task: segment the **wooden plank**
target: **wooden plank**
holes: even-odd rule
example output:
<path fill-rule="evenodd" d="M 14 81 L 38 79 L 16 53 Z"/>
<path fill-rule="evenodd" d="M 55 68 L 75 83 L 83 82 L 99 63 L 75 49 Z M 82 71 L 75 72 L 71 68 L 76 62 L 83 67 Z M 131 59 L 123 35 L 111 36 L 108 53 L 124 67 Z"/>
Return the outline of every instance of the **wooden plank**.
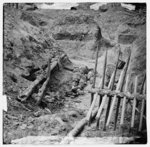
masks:
<path fill-rule="evenodd" d="M 143 98 L 142 103 L 140 117 L 140 121 L 138 131 L 140 132 L 142 130 L 143 118 L 145 106 L 145 100 Z M 144 84 L 143 93 L 145 93 L 146 88 L 146 84 Z"/>
<path fill-rule="evenodd" d="M 121 117 L 120 124 L 120 131 L 123 132 L 122 129 L 123 131 L 124 117 L 126 106 L 126 97 L 123 98 L 122 107 Z M 129 76 L 128 74 L 127 77 L 125 87 L 125 92 L 129 91 L 128 90 Z"/>
<path fill-rule="evenodd" d="M 123 85 L 127 71 L 128 68 L 131 55 L 131 50 L 130 50 L 126 65 L 125 66 L 123 70 L 120 75 L 119 81 L 117 85 L 116 91 L 120 92 L 121 90 L 122 92 Z M 117 96 L 116 94 L 113 98 L 112 103 L 110 109 L 110 110 L 107 121 L 106 126 L 108 126 L 112 115 L 113 110 L 117 97 Z M 118 112 L 118 110 L 117 109 L 119 109 L 119 106 L 117 107 L 116 112 Z M 115 123 L 117 119 L 117 118 L 116 116 Z M 117 113 L 115 114 L 118 115 Z"/>
<path fill-rule="evenodd" d="M 131 125 L 131 129 L 133 129 L 135 120 L 135 114 L 136 104 L 137 100 L 136 102 L 136 96 L 133 100 L 133 105 L 132 112 Z M 137 88 L 138 84 L 137 86 L 138 82 L 138 76 L 136 76 L 135 79 L 134 89 L 134 93 L 137 93 Z"/>

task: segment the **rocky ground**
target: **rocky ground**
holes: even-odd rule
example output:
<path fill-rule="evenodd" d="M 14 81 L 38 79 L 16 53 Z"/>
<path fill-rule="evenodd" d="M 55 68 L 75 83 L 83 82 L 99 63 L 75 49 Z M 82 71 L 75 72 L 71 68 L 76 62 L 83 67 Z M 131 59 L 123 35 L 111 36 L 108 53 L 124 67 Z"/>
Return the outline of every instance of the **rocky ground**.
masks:
<path fill-rule="evenodd" d="M 132 92 L 133 88 L 132 85 L 135 75 L 139 75 L 139 85 L 138 89 L 140 88 L 144 73 L 146 70 L 146 15 L 144 10 L 129 11 L 119 5 L 113 5 L 109 4 L 97 11 L 89 9 L 89 3 L 86 8 L 82 3 L 77 10 L 43 10 L 37 9 L 33 11 L 21 9 L 21 10 L 4 6 L 4 29 L 3 68 L 3 94 L 6 94 L 8 99 L 8 111 L 3 113 L 3 144 L 9 144 L 13 140 L 29 136 L 58 136 L 65 137 L 69 131 L 73 129 L 78 121 L 85 117 L 90 105 L 90 95 L 87 91 L 93 83 L 93 70 L 95 62 L 96 45 L 96 39 L 98 35 L 101 39 L 101 48 L 98 59 L 97 78 L 96 86 L 98 84 L 102 75 L 102 67 L 104 60 L 104 51 L 108 48 L 108 63 L 106 77 L 110 76 L 116 62 L 116 55 L 118 51 L 117 44 L 120 44 L 122 55 L 122 59 L 124 62 L 127 58 L 127 48 L 131 48 L 132 53 L 130 65 L 128 71 L 131 75 L 129 87 L 128 91 Z M 40 106 L 35 105 L 34 94 L 25 102 L 18 101 L 18 97 L 32 82 L 36 80 L 38 76 L 46 73 L 48 59 L 51 59 L 52 64 L 60 58 L 63 54 L 67 55 L 56 68 L 52 71 L 50 83 L 49 84 L 44 97 Z M 87 126 L 84 131 L 79 135 L 82 137 L 103 137 L 116 135 L 116 132 L 111 131 L 113 125 L 113 121 L 108 131 L 104 132 L 103 131 L 95 130 L 95 123 L 90 127 Z M 34 93 L 36 94 L 42 83 L 40 83 Z M 129 114 L 126 120 L 127 126 L 129 122 Z M 116 81 L 117 81 L 121 70 L 118 71 Z M 127 111 L 131 112 L 131 106 Z"/>

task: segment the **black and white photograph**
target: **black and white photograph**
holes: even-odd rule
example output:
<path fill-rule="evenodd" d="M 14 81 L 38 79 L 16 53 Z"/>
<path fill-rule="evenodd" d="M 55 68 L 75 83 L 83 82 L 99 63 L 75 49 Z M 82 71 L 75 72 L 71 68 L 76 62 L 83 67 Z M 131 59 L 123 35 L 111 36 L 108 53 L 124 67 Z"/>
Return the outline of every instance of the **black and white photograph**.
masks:
<path fill-rule="evenodd" d="M 131 144 L 146 145 L 148 142 L 148 135 L 147 108 L 147 56 L 147 2 L 130 2 L 113 2 L 93 1 L 75 2 L 77 1 L 59 2 L 52 1 L 42 2 L 10 2 L 2 2 L 2 49 L 2 65 L 1 69 L 2 75 L 2 110 L 2 144 L 5 145 L 119 145 Z"/>

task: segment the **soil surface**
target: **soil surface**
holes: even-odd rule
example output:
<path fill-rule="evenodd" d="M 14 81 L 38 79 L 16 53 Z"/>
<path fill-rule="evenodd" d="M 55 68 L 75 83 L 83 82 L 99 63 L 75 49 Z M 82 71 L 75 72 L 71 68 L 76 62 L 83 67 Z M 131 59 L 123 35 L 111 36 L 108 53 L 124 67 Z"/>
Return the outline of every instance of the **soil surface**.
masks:
<path fill-rule="evenodd" d="M 106 49 L 108 50 L 107 71 L 106 78 L 111 75 L 116 64 L 118 49 L 118 44 L 120 45 L 122 56 L 121 60 L 126 62 L 128 54 L 128 47 L 132 51 L 130 64 L 128 72 L 131 76 L 128 91 L 133 93 L 133 86 L 134 78 L 137 74 L 139 78 L 138 92 L 141 87 L 143 76 L 146 70 L 146 17 L 145 10 L 137 11 L 130 11 L 118 5 L 113 5 L 109 4 L 103 12 L 103 7 L 97 11 L 89 9 L 90 4 L 88 2 L 86 8 L 80 3 L 77 10 L 47 10 L 37 9 L 33 11 L 21 9 L 10 8 L 4 5 L 4 27 L 3 82 L 3 94 L 7 95 L 8 105 L 8 111 L 3 113 L 3 144 L 15 143 L 28 144 L 51 144 L 60 143 L 63 138 L 74 128 L 79 121 L 85 117 L 90 107 L 91 96 L 88 92 L 92 85 L 93 76 L 88 78 L 90 72 L 92 73 L 95 65 L 96 49 L 96 40 L 98 36 L 101 40 L 101 48 L 99 52 L 96 82 L 96 88 L 101 80 L 105 53 Z M 81 137 L 69 144 L 87 143 L 87 137 L 92 138 L 97 137 L 102 140 L 91 140 L 91 143 L 118 143 L 112 136 L 120 136 L 119 125 L 117 131 L 113 131 L 114 122 L 112 121 L 106 131 L 103 131 L 104 117 L 105 111 L 101 115 L 100 127 L 97 131 L 95 121 L 89 126 L 85 126 L 84 130 L 78 135 Z M 24 102 L 18 101 L 18 96 L 41 75 L 46 75 L 47 65 L 48 59 L 51 58 L 51 64 L 58 60 L 63 54 L 67 55 L 51 73 L 51 79 L 49 83 L 44 96 L 40 105 L 36 105 L 36 95 L 38 90 L 44 83 L 40 83 L 28 100 Z M 138 134 L 134 133 L 130 134 L 129 129 L 132 108 L 132 104 L 129 104 L 126 113 L 123 137 L 131 137 Z M 123 143 L 146 143 L 145 139 L 140 142 L 128 139 Z M 39 139 L 32 138 L 21 141 L 15 140 L 28 136 L 37 136 Z M 74 83 L 78 80 L 79 91 L 73 91 Z M 43 141 L 41 136 L 52 136 Z M 135 125 L 137 128 L 139 116 L 135 120 Z M 120 75 L 121 69 L 117 73 L 116 82 Z M 120 113 L 119 111 L 118 124 L 120 120 Z M 97 102 L 95 107 L 99 106 Z"/>

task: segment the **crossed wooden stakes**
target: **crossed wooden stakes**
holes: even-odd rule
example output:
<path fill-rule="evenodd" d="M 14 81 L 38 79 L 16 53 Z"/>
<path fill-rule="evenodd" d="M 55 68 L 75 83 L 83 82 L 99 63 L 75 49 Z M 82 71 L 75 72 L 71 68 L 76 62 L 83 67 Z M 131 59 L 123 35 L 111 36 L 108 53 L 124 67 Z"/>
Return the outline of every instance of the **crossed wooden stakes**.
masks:
<path fill-rule="evenodd" d="M 138 82 L 138 76 L 135 77 L 134 86 L 134 91 L 132 94 L 128 92 L 128 87 L 130 80 L 130 75 L 128 74 L 127 73 L 130 61 L 131 55 L 131 50 L 128 50 L 128 57 L 125 65 L 123 69 L 120 74 L 119 81 L 118 81 L 116 89 L 114 91 L 114 86 L 117 69 L 119 61 L 120 51 L 120 45 L 116 63 L 115 68 L 112 74 L 107 88 L 104 88 L 105 76 L 107 63 L 107 59 L 108 51 L 106 50 L 105 54 L 105 58 L 104 60 L 102 78 L 98 86 L 98 88 L 95 87 L 96 79 L 96 73 L 98 61 L 98 54 L 100 49 L 99 45 L 97 48 L 96 55 L 94 81 L 91 90 L 89 90 L 89 93 L 91 93 L 91 104 L 88 112 L 86 118 L 88 121 L 89 126 L 91 123 L 91 117 L 93 109 L 95 109 L 97 100 L 99 99 L 98 112 L 97 110 L 96 119 L 96 128 L 99 129 L 100 125 L 100 118 L 102 114 L 102 112 L 105 112 L 105 117 L 104 121 L 103 130 L 106 130 L 110 123 L 112 118 L 114 116 L 114 131 L 116 130 L 117 126 L 118 117 L 121 104 L 122 103 L 121 111 L 121 115 L 119 129 L 122 135 L 123 133 L 123 128 L 124 124 L 126 107 L 127 103 L 127 100 L 131 102 L 132 103 L 132 107 L 131 122 L 130 130 L 134 130 L 135 124 L 135 117 L 137 113 L 134 112 L 138 112 L 139 116 L 139 126 L 137 131 L 142 131 L 143 123 L 143 118 L 146 119 L 145 108 L 146 110 L 146 83 L 145 85 L 146 77 L 146 73 L 145 75 L 142 84 L 141 88 L 140 93 L 137 92 Z M 138 106 L 139 102 L 141 102 L 141 108 L 139 111 Z M 115 110 L 115 115 L 113 115 L 113 114 Z M 113 108 L 116 107 L 116 109 Z"/>

